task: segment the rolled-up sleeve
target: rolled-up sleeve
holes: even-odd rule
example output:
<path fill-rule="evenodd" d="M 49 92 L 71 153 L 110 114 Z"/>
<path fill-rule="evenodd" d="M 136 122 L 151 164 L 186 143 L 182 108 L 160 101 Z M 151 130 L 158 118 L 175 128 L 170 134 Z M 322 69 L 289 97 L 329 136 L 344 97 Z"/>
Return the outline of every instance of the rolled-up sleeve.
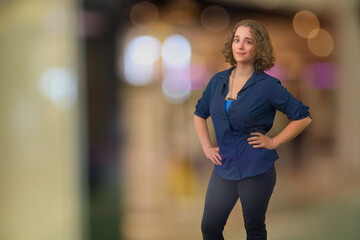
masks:
<path fill-rule="evenodd" d="M 204 91 L 202 96 L 198 101 L 195 107 L 195 111 L 194 114 L 202 118 L 207 119 L 210 115 L 210 107 L 211 91 L 211 87 L 213 78 L 212 78 L 207 85 L 207 86 Z"/>
<path fill-rule="evenodd" d="M 309 110 L 309 107 L 305 105 L 300 101 L 295 98 L 284 86 L 282 86 L 280 81 L 276 79 L 276 81 L 271 87 L 269 90 L 269 96 L 268 98 L 271 104 L 277 109 L 287 115 L 288 118 L 292 120 L 299 120 L 307 117 L 308 116 L 311 118 Z"/>

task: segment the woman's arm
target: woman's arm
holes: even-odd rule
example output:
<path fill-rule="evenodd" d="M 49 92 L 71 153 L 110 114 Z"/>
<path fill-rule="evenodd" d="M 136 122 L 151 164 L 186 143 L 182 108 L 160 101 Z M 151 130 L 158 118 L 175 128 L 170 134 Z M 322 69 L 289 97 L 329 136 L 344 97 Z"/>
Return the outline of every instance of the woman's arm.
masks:
<path fill-rule="evenodd" d="M 276 148 L 283 144 L 288 142 L 294 138 L 298 135 L 306 128 L 309 126 L 312 120 L 310 117 L 306 117 L 306 118 L 298 120 L 291 121 L 278 135 L 271 139 Z"/>
<path fill-rule="evenodd" d="M 249 144 L 253 145 L 253 148 L 261 148 L 274 149 L 278 147 L 283 144 L 288 142 L 294 138 L 299 134 L 310 124 L 312 120 L 310 117 L 306 117 L 306 118 L 298 120 L 294 120 L 289 123 L 278 135 L 272 138 L 259 132 L 249 133 L 254 136 L 247 139 Z"/>
<path fill-rule="evenodd" d="M 219 148 L 217 147 L 213 147 L 210 140 L 209 133 L 206 121 L 205 119 L 198 116 L 194 114 L 194 124 L 196 132 L 202 146 L 203 151 L 207 158 L 211 160 L 214 164 L 219 165 L 221 165 L 221 157 L 219 153 Z"/>

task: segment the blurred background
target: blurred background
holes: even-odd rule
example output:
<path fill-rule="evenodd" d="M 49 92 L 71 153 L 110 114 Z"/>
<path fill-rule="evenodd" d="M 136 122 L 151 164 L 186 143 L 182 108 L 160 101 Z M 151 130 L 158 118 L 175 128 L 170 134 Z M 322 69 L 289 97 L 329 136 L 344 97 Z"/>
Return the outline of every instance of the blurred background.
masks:
<path fill-rule="evenodd" d="M 220 51 L 236 22 L 246 18 L 257 19 L 268 29 L 276 52 L 276 65 L 268 72 L 279 79 L 295 97 L 309 105 L 313 120 L 311 125 L 294 140 L 278 149 L 280 159 L 276 161 L 277 183 L 269 206 L 267 218 L 268 240 L 360 240 L 360 78 L 360 2 L 356 0 L 222 0 L 162 0 L 146 1 L 124 0 L 1 0 L 0 8 L 0 240 L 119 240 L 190 240 L 201 239 L 200 225 L 206 188 L 212 168 L 211 162 L 205 158 L 193 126 L 194 107 L 211 77 L 217 72 L 229 68 Z M 224 235 L 227 240 L 245 239 L 241 208 L 239 201 L 228 221 Z M 278 112 L 270 136 L 278 134 L 289 121 L 283 114 Z M 211 137 L 215 145 L 214 132 L 209 118 Z"/>

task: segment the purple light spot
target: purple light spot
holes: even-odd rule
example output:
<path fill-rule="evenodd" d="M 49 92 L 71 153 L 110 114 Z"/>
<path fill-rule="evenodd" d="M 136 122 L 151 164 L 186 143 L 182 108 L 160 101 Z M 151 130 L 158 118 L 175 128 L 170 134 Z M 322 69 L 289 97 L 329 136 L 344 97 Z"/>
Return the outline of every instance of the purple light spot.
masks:
<path fill-rule="evenodd" d="M 207 84 L 210 78 L 209 70 L 208 69 L 205 65 L 199 64 L 192 64 L 191 67 L 190 77 L 191 83 L 191 89 L 203 89 Z"/>
<path fill-rule="evenodd" d="M 337 67 L 335 63 L 329 62 L 322 62 L 318 63 L 309 63 L 306 69 L 306 75 L 308 78 L 311 85 L 314 89 L 333 89 L 337 87 L 336 77 L 337 75 Z"/>
<path fill-rule="evenodd" d="M 275 65 L 270 69 L 264 72 L 278 79 L 285 85 L 287 79 L 286 70 L 281 66 L 277 63 L 275 63 Z"/>

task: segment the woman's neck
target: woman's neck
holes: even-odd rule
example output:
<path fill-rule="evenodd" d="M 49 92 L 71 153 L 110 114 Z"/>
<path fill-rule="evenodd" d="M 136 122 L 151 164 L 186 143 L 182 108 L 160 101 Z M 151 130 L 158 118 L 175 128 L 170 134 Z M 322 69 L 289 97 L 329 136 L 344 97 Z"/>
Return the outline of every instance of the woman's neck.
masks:
<path fill-rule="evenodd" d="M 233 75 L 235 79 L 247 79 L 253 74 L 254 70 L 254 66 L 252 65 L 246 64 L 248 65 L 240 65 L 238 64 L 234 69 L 234 75 Z"/>

